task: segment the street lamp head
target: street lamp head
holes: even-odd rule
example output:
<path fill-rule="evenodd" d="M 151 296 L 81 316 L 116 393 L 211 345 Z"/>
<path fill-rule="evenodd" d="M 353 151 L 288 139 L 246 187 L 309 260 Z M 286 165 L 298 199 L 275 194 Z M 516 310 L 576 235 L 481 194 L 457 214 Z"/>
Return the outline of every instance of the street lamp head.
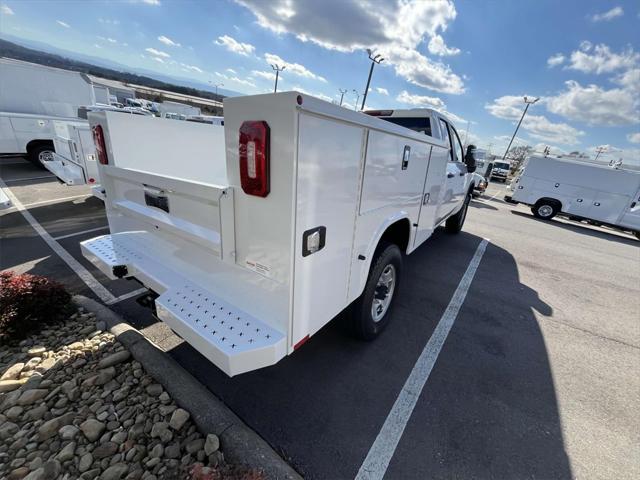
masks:
<path fill-rule="evenodd" d="M 373 51 L 369 48 L 365 49 L 370 57 L 373 53 Z"/>
<path fill-rule="evenodd" d="M 531 98 L 526 96 L 524 98 L 525 103 L 530 104 L 535 104 L 539 99 L 540 101 L 540 97 Z"/>

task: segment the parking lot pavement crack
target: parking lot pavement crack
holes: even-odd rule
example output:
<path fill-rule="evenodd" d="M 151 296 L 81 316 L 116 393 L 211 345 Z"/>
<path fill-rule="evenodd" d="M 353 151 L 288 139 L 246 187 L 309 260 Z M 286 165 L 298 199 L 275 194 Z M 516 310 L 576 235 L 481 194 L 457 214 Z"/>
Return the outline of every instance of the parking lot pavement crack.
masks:
<path fill-rule="evenodd" d="M 570 329 L 576 330 L 598 338 L 604 340 L 610 341 L 633 349 L 640 350 L 640 346 L 636 345 L 617 339 L 606 336 L 587 329 L 582 328 L 563 321 L 547 317 L 545 317 L 541 320 L 547 321 L 564 326 Z"/>

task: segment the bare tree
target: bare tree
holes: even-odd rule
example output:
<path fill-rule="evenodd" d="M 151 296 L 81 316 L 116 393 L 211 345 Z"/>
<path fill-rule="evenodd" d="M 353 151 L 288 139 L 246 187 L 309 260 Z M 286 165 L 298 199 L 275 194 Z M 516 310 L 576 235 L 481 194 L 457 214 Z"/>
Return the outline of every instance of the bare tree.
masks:
<path fill-rule="evenodd" d="M 528 155 L 530 155 L 534 150 L 531 146 L 525 145 L 519 145 L 511 148 L 507 155 L 507 159 L 511 161 L 511 171 L 514 172 L 519 169 L 522 163 Z"/>

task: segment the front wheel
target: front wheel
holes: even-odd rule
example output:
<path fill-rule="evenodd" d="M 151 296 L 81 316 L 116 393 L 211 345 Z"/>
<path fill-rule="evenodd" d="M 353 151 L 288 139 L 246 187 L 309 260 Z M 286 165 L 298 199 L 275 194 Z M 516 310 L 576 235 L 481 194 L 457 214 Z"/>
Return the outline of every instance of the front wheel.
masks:
<path fill-rule="evenodd" d="M 448 233 L 457 234 L 462 230 L 466 217 L 468 209 L 469 204 L 471 199 L 471 194 L 467 192 L 463 205 L 459 211 L 454 215 L 448 218 L 445 223 L 445 228 Z"/>
<path fill-rule="evenodd" d="M 353 304 L 351 308 L 351 322 L 354 335 L 362 340 L 372 340 L 382 332 L 389 322 L 396 292 L 399 288 L 402 271 L 402 255 L 398 245 L 386 243 L 379 247 L 378 252 L 373 260 L 367 281 L 363 293 Z"/>

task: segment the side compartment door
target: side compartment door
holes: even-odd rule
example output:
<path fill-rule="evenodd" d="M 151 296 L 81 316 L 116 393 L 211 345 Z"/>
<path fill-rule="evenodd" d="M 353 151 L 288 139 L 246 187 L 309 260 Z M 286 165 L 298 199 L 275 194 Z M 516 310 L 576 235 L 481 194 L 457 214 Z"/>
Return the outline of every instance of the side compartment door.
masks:
<path fill-rule="evenodd" d="M 5 153 L 22 153 L 18 144 L 11 121 L 8 117 L 0 117 L 0 152 Z"/>
<path fill-rule="evenodd" d="M 616 194 L 602 191 L 598 191 L 590 209 L 592 219 L 611 224 L 617 224 L 622 215 L 629 207 L 633 200 L 633 199 L 626 195 Z"/>

